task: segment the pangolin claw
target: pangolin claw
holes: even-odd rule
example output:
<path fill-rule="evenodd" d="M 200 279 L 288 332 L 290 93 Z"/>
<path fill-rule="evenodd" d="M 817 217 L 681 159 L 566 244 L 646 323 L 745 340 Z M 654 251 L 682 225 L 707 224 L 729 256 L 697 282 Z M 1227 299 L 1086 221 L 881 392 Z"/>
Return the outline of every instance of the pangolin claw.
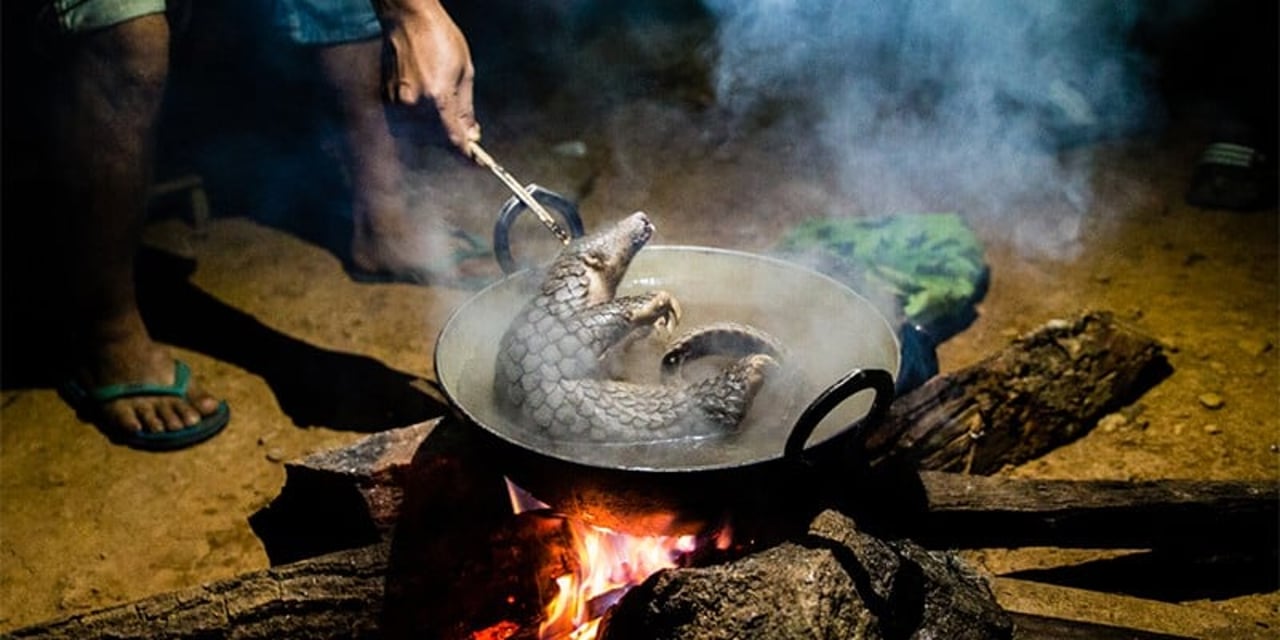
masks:
<path fill-rule="evenodd" d="M 677 299 L 673 296 L 667 295 L 667 303 L 661 315 L 655 320 L 654 325 L 664 336 L 669 336 L 673 334 L 683 317 L 683 311 Z"/>

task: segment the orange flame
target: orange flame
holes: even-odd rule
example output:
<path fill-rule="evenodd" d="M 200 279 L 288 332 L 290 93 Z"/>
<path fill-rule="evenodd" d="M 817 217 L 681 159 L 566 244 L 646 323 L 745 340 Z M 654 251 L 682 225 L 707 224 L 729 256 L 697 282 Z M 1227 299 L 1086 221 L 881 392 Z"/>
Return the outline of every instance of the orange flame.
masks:
<path fill-rule="evenodd" d="M 546 607 L 544 621 L 539 628 L 539 640 L 590 640 L 595 639 L 603 614 L 630 589 L 662 569 L 676 567 L 679 560 L 697 549 L 698 539 L 695 535 L 637 536 L 620 533 L 571 518 L 566 518 L 572 552 L 576 555 L 576 571 L 556 578 L 557 593 Z M 506 478 L 507 489 L 513 512 L 518 514 L 536 510 L 552 511 L 548 505 Z M 730 546 L 730 528 L 725 524 L 709 539 L 716 549 L 725 550 Z M 661 531 L 676 521 L 673 514 L 653 514 L 646 522 Z"/>
<path fill-rule="evenodd" d="M 596 637 L 601 617 L 624 593 L 661 569 L 675 567 L 680 557 L 693 551 L 697 545 L 694 535 L 640 537 L 620 533 L 569 519 L 568 524 L 577 556 L 577 571 L 556 578 L 558 592 L 546 608 L 546 617 L 539 629 L 539 638 L 543 640 L 588 640 Z"/>

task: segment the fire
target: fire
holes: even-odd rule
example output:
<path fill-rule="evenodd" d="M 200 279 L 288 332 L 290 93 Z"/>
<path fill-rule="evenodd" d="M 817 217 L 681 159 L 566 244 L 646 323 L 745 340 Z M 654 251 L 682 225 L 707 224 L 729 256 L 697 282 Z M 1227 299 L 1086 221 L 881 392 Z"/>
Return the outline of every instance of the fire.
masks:
<path fill-rule="evenodd" d="M 539 627 L 539 640 L 590 640 L 596 637 L 602 616 L 631 588 L 639 584 L 659 570 L 676 567 L 682 559 L 697 549 L 700 540 L 696 535 L 636 536 L 617 532 L 567 517 L 565 522 L 570 537 L 570 552 L 575 556 L 570 563 L 576 570 L 556 578 L 557 592 L 545 608 L 544 622 Z M 551 510 L 548 506 L 507 478 L 508 495 L 515 513 L 537 510 Z M 724 525 L 709 539 L 716 549 L 725 550 L 729 545 L 729 529 Z M 674 517 L 668 517 L 667 525 L 674 521 Z"/>
<path fill-rule="evenodd" d="M 569 519 L 567 523 L 577 557 L 577 571 L 556 578 L 558 592 L 546 608 L 546 617 L 539 629 L 539 638 L 546 640 L 588 640 L 596 637 L 601 616 L 630 589 L 661 569 L 675 567 L 681 557 L 694 551 L 698 543 L 694 535 L 666 536 L 631 536 Z"/>

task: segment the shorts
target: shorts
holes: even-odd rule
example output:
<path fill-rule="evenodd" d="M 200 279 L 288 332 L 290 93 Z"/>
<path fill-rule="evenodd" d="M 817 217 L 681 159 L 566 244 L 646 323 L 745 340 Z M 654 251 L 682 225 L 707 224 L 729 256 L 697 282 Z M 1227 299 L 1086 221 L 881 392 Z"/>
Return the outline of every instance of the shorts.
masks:
<path fill-rule="evenodd" d="M 271 19 L 279 32 L 290 42 L 301 45 L 324 45 L 371 39 L 382 35 L 381 27 L 370 0 L 275 0 L 272 4 Z M 141 16 L 166 12 L 167 0 L 53 0 L 52 4 L 59 30 L 66 33 L 81 33 L 116 25 Z"/>
<path fill-rule="evenodd" d="M 275 25 L 285 38 L 294 44 L 305 45 L 327 45 L 375 38 L 382 34 L 381 26 L 370 0 L 275 0 L 273 15 Z"/>
<path fill-rule="evenodd" d="M 82 33 L 99 29 L 122 23 L 145 15 L 164 13 L 166 9 L 166 0 L 53 0 L 53 7 L 59 29 L 66 33 Z"/>

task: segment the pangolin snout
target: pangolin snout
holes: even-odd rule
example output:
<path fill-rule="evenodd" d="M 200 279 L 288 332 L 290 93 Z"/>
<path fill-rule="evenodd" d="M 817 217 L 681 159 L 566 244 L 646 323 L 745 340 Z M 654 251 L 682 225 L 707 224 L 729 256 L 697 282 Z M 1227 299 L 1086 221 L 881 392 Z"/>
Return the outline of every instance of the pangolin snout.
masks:
<path fill-rule="evenodd" d="M 630 237 L 632 246 L 638 249 L 647 243 L 653 236 L 655 228 L 648 216 L 642 211 L 637 211 L 629 216 L 621 223 L 623 228 L 627 229 Z"/>

